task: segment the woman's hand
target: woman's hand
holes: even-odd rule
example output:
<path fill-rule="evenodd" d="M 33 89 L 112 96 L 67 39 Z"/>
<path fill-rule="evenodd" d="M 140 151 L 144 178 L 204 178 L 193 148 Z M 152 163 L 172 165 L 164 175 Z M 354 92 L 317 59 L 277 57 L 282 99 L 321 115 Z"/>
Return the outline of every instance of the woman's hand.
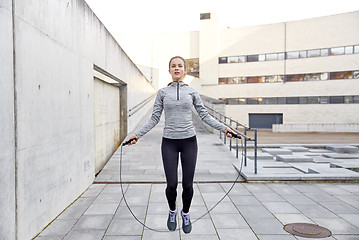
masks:
<path fill-rule="evenodd" d="M 126 139 L 126 142 L 132 139 L 132 140 L 128 145 L 136 144 L 139 138 L 138 138 L 136 134 L 133 134 L 130 138 Z"/>
<path fill-rule="evenodd" d="M 227 127 L 225 130 L 225 132 L 224 132 L 227 137 L 232 138 L 234 139 L 235 137 L 233 136 L 237 135 L 233 130 Z"/>

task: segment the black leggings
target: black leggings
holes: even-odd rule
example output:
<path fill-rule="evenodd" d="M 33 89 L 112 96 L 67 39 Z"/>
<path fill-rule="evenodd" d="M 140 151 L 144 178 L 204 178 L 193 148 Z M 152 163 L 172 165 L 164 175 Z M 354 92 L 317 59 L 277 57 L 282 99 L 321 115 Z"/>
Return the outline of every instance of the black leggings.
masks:
<path fill-rule="evenodd" d="M 163 163 L 167 182 L 166 195 L 169 206 L 170 209 L 174 211 L 176 208 L 177 186 L 178 184 L 178 165 L 179 153 L 181 153 L 182 175 L 182 185 L 183 189 L 182 196 L 183 208 L 183 212 L 188 213 L 191 203 L 193 195 L 193 181 L 195 170 L 198 149 L 196 136 L 192 136 L 194 137 L 183 139 L 173 139 L 163 138 L 161 147 Z"/>

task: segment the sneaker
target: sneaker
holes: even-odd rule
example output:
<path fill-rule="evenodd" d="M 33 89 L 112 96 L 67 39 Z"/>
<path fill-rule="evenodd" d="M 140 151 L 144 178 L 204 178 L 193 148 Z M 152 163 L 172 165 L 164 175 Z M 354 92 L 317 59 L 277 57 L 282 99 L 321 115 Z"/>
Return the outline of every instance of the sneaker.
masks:
<path fill-rule="evenodd" d="M 190 220 L 190 216 L 188 212 L 188 214 L 184 214 L 182 210 L 181 213 L 182 218 L 183 222 L 182 227 L 184 233 L 186 234 L 190 233 L 192 229 L 192 225 Z"/>
<path fill-rule="evenodd" d="M 176 219 L 177 211 L 173 211 L 169 210 L 169 214 L 167 222 L 167 226 L 170 231 L 175 231 L 177 224 Z"/>

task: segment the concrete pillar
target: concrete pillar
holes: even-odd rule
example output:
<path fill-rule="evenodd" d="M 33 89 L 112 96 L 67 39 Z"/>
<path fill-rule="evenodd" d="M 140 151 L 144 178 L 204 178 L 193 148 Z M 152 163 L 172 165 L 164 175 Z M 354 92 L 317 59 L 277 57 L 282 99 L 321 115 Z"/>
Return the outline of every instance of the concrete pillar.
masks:
<path fill-rule="evenodd" d="M 199 45 L 199 56 L 200 72 L 199 76 L 201 80 L 202 85 L 209 85 L 218 84 L 218 43 L 219 45 L 218 36 L 218 32 L 217 15 L 214 13 L 202 13 L 200 22 Z"/>

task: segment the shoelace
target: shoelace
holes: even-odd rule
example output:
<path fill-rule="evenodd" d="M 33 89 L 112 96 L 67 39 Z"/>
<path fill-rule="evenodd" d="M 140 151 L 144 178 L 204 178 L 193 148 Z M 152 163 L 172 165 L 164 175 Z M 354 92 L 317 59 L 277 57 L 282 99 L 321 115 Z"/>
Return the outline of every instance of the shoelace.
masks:
<path fill-rule="evenodd" d="M 190 223 L 190 217 L 187 213 L 187 215 L 182 215 L 184 221 L 184 225 L 189 225 Z"/>
<path fill-rule="evenodd" d="M 176 214 L 176 212 L 170 212 L 170 222 L 175 222 Z"/>

